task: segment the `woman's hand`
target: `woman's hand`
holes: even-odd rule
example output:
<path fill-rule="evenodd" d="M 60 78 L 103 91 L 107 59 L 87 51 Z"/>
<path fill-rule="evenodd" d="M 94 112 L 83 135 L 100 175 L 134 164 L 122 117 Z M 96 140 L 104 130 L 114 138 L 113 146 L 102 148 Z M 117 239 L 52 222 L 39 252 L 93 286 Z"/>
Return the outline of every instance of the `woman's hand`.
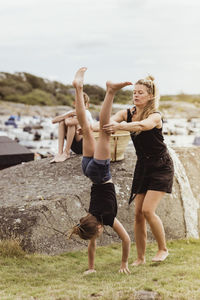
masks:
<path fill-rule="evenodd" d="M 110 121 L 112 122 L 103 126 L 103 129 L 106 133 L 111 134 L 115 133 L 118 129 L 119 131 L 119 125 L 120 125 L 119 123 L 115 121 Z"/>

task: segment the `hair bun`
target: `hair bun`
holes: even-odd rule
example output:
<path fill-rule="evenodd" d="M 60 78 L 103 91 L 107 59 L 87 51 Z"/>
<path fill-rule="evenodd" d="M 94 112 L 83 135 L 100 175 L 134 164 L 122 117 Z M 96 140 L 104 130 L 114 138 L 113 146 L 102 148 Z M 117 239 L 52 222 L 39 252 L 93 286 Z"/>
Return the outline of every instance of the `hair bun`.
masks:
<path fill-rule="evenodd" d="M 155 79 L 152 75 L 150 75 L 148 76 L 144 79 L 149 80 L 153 82 Z"/>

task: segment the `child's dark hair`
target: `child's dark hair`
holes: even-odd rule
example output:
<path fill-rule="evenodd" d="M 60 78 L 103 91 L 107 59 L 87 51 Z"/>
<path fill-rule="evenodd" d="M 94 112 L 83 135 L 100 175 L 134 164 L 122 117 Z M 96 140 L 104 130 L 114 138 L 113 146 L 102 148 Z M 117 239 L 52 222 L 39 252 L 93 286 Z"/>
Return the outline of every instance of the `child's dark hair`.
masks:
<path fill-rule="evenodd" d="M 96 217 L 89 213 L 89 214 L 84 217 L 83 217 L 80 219 L 80 223 L 74 226 L 69 236 L 69 238 L 74 234 L 80 235 L 79 236 L 80 238 L 85 240 L 89 240 L 93 237 L 98 233 L 98 225 L 102 224 L 97 220 L 97 218 Z"/>

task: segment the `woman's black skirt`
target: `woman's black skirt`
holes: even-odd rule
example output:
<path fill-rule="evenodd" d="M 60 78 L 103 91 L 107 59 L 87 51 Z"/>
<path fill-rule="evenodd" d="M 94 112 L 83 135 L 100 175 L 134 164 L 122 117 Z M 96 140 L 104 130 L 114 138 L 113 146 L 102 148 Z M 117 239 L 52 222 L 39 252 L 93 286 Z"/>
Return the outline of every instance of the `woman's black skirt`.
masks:
<path fill-rule="evenodd" d="M 136 164 L 133 178 L 131 196 L 129 200 L 129 204 L 134 199 L 135 195 L 140 193 L 144 193 L 149 190 L 162 191 L 168 193 L 172 192 L 173 179 L 174 173 L 174 169 L 173 162 L 168 152 L 167 152 L 158 157 L 154 156 L 138 157 Z"/>

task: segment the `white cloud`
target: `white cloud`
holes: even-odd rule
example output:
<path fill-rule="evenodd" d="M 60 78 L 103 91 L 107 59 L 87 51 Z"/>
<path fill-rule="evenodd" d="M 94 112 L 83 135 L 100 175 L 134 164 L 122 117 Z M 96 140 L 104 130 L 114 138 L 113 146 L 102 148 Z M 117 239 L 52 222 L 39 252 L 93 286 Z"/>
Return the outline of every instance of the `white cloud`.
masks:
<path fill-rule="evenodd" d="M 189 2 L 185 0 L 105 0 L 98 1 L 94 0 L 7 0 L 1 2 L 0 12 L 1 40 L 0 55 L 2 71 L 24 71 L 31 72 L 37 75 L 46 74 L 46 77 L 54 77 L 64 82 L 70 82 L 76 69 L 80 66 L 87 65 L 89 69 L 86 78 L 88 82 L 104 86 L 104 82 L 108 78 L 115 80 L 135 80 L 149 73 L 153 74 L 159 81 L 161 92 L 166 93 L 175 93 L 181 90 L 193 93 L 200 93 L 198 81 L 200 54 L 200 40 L 199 35 L 200 21 L 199 14 L 200 4 L 198 0 L 193 0 Z"/>

